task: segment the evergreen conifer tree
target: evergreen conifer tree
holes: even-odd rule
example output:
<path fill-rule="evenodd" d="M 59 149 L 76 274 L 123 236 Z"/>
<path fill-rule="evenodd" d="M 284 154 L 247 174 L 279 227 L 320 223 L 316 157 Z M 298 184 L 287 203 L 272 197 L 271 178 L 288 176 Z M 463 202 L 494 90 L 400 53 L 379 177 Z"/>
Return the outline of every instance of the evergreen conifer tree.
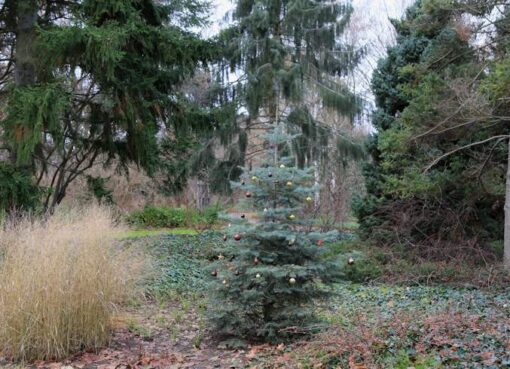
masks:
<path fill-rule="evenodd" d="M 219 250 L 217 259 L 211 266 L 211 277 L 210 316 L 217 329 L 217 333 L 227 339 L 228 344 L 233 346 L 246 340 L 257 340 L 275 342 L 308 332 L 313 321 L 312 301 L 328 292 L 323 285 L 332 281 L 340 275 L 336 264 L 321 258 L 324 243 L 337 237 L 339 232 L 320 233 L 312 231 L 312 220 L 305 217 L 303 210 L 312 205 L 314 193 L 317 189 L 314 185 L 313 171 L 296 167 L 292 158 L 278 158 L 277 149 L 289 144 L 295 137 L 285 133 L 280 123 L 275 130 L 266 135 L 268 143 L 267 160 L 259 167 L 244 172 L 240 182 L 233 183 L 233 188 L 242 192 L 246 207 L 252 210 L 244 214 L 226 217 L 230 222 L 224 237 L 224 246 Z"/>
<path fill-rule="evenodd" d="M 178 91 L 181 83 L 193 74 L 195 69 L 211 60 L 216 54 L 216 45 L 189 31 L 189 27 L 198 27 L 204 25 L 208 4 L 200 1 L 117 0 L 113 1 L 91 0 L 51 1 L 9 0 L 0 5 L 0 91 L 4 95 L 0 125 L 1 154 L 10 158 L 10 165 L 18 173 L 22 173 L 36 184 L 51 187 L 44 199 L 44 208 L 53 208 L 63 200 L 69 184 L 99 161 L 109 165 L 114 158 L 123 168 L 127 162 L 133 162 L 150 172 L 157 168 L 159 150 L 156 134 L 164 128 L 176 130 L 176 137 L 185 128 L 193 131 L 205 130 L 197 125 L 185 96 Z M 48 173 L 50 178 L 47 184 L 42 181 Z"/>
<path fill-rule="evenodd" d="M 277 122 L 283 123 L 288 133 L 296 135 L 288 146 L 288 156 L 293 158 L 300 168 L 315 165 L 324 169 L 328 163 L 345 162 L 345 157 L 364 157 L 363 147 L 346 132 L 335 125 L 334 121 L 352 121 L 361 113 L 363 101 L 345 82 L 344 77 L 348 76 L 358 64 L 364 53 L 363 49 L 351 45 L 342 37 L 354 11 L 350 4 L 328 0 L 311 1 L 307 0 L 240 0 L 235 2 L 231 18 L 232 24 L 220 34 L 219 39 L 223 49 L 223 62 L 218 65 L 219 71 L 216 82 L 219 106 L 231 101 L 238 108 L 230 111 L 236 116 L 224 121 L 224 129 L 215 130 L 218 140 L 229 150 L 222 164 L 209 162 L 208 168 L 214 168 L 211 179 L 224 179 L 222 187 L 212 183 L 215 188 L 229 188 L 228 181 L 239 177 L 237 166 L 255 155 L 249 151 L 259 152 L 263 149 L 255 143 L 260 141 L 258 134 Z M 210 159 L 212 155 L 203 155 Z"/>
<path fill-rule="evenodd" d="M 388 56 L 380 62 L 373 75 L 372 86 L 377 107 L 371 123 L 378 129 L 369 147 L 373 160 L 365 168 L 367 195 L 355 203 L 355 212 L 360 224 L 360 235 L 382 245 L 397 245 L 409 257 L 445 259 L 446 257 L 467 256 L 463 245 L 469 244 L 481 248 L 472 255 L 476 261 L 481 253 L 493 253 L 492 243 L 502 239 L 505 166 L 508 153 L 502 139 L 508 134 L 508 126 L 498 119 L 506 114 L 493 112 L 502 107 L 496 102 L 501 96 L 494 92 L 503 90 L 488 88 L 493 80 L 506 81 L 485 66 L 492 64 L 493 56 L 481 58 L 480 51 L 500 45 L 492 41 L 475 47 L 472 41 L 484 26 L 475 27 L 462 20 L 490 12 L 492 8 L 450 3 L 419 1 L 407 10 L 404 20 L 393 21 L 397 32 L 397 44 L 388 50 Z M 498 28 L 493 37 L 503 40 L 504 30 Z M 504 26 L 503 17 L 494 24 Z"/>

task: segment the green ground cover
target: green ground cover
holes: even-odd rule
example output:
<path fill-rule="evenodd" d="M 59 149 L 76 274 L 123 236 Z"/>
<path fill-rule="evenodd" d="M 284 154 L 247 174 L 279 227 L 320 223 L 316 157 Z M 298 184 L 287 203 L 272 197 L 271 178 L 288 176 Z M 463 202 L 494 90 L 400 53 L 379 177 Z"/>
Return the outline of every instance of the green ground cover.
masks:
<path fill-rule="evenodd" d="M 148 237 L 152 237 L 164 235 L 195 235 L 199 232 L 193 229 L 183 228 L 175 228 L 173 229 L 132 229 L 127 231 L 118 236 L 122 239 L 128 239 Z"/>
<path fill-rule="evenodd" d="M 353 283 L 348 281 L 336 285 L 334 296 L 316 308 L 323 322 L 321 332 L 304 342 L 300 342 L 287 346 L 283 351 L 275 349 L 264 354 L 260 353 L 251 361 L 259 368 L 406 368 L 481 368 L 485 369 L 510 368 L 510 289 L 485 290 L 473 288 L 456 288 L 443 285 L 399 285 L 370 282 L 371 274 L 362 266 L 375 264 L 360 252 L 347 245 L 326 245 L 331 249 L 328 258 L 340 253 L 339 262 L 352 255 L 356 256 L 356 267 L 360 272 L 350 272 L 355 275 L 368 276 L 365 283 Z M 177 306 L 207 306 L 205 297 L 210 277 L 205 268 L 216 255 L 216 247 L 221 241 L 221 234 L 212 231 L 199 234 L 168 234 L 130 240 L 130 242 L 141 242 L 155 259 L 155 272 L 148 284 L 147 293 L 157 301 L 181 301 Z"/>

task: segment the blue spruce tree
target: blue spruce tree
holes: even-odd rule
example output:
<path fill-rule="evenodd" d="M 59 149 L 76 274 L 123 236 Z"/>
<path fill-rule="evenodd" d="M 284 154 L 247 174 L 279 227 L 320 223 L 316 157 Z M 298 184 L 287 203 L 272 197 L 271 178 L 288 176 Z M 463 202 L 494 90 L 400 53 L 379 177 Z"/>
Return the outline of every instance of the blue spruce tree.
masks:
<path fill-rule="evenodd" d="M 295 136 L 284 133 L 284 126 L 280 125 L 266 135 L 267 159 L 259 167 L 245 171 L 240 180 L 232 185 L 236 191 L 241 191 L 243 200 L 241 206 L 247 213 L 225 217 L 230 223 L 225 232 L 224 243 L 210 269 L 212 282 L 209 309 L 210 317 L 219 335 L 226 339 L 225 343 L 233 347 L 246 341 L 280 342 L 294 336 L 309 333 L 314 321 L 313 300 L 325 296 L 329 290 L 324 286 L 341 276 L 336 264 L 321 257 L 324 243 L 337 238 L 338 232 L 321 233 L 313 231 L 313 220 L 306 217 L 306 210 L 313 207 L 313 198 L 318 186 L 314 186 L 313 168 L 300 169 L 294 165 L 295 161 L 290 158 L 279 157 L 279 153 L 285 153 Z"/>

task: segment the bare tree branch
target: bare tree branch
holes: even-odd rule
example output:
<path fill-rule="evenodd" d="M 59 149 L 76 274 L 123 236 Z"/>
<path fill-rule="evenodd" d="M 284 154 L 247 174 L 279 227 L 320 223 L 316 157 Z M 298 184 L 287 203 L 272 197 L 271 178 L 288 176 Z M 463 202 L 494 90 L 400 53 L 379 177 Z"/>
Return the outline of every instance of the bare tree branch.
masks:
<path fill-rule="evenodd" d="M 475 142 L 470 144 L 459 147 L 444 154 L 435 159 L 425 168 L 423 172 L 425 173 L 427 172 L 438 163 L 442 160 L 451 155 L 459 151 L 475 146 L 483 144 L 489 142 L 493 140 L 501 139 L 510 138 L 510 135 L 497 135 L 484 140 Z"/>

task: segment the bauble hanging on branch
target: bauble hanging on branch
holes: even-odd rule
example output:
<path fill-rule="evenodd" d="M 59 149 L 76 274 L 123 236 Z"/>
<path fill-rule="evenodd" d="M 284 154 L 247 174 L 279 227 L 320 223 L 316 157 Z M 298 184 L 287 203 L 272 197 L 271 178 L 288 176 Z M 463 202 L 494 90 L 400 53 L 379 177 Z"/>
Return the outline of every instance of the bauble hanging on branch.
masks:
<path fill-rule="evenodd" d="M 245 195 L 247 198 L 251 198 L 252 196 L 251 192 L 246 192 Z"/>
<path fill-rule="evenodd" d="M 324 243 L 325 242 L 321 239 L 319 239 L 318 241 L 317 239 L 317 244 L 318 246 L 322 246 Z"/>
<path fill-rule="evenodd" d="M 354 262 L 354 258 L 350 257 L 349 256 L 348 263 L 349 265 L 353 265 L 355 261 Z"/>
<path fill-rule="evenodd" d="M 240 241 L 241 239 L 241 235 L 237 233 L 235 235 L 234 233 L 233 239 L 236 241 Z"/>
<path fill-rule="evenodd" d="M 282 168 L 282 169 L 286 167 L 283 163 L 282 165 L 281 163 L 280 168 Z"/>
<path fill-rule="evenodd" d="M 289 217 L 290 220 L 293 220 L 297 217 L 293 214 L 290 214 Z"/>
<path fill-rule="evenodd" d="M 309 196 L 304 200 L 309 203 L 313 201 L 313 199 Z"/>
<path fill-rule="evenodd" d="M 296 283 L 296 279 L 293 277 L 292 276 L 289 280 L 290 285 L 291 284 L 295 284 Z"/>
<path fill-rule="evenodd" d="M 285 184 L 289 187 L 292 187 L 293 185 L 294 184 L 290 181 L 289 181 Z"/>

